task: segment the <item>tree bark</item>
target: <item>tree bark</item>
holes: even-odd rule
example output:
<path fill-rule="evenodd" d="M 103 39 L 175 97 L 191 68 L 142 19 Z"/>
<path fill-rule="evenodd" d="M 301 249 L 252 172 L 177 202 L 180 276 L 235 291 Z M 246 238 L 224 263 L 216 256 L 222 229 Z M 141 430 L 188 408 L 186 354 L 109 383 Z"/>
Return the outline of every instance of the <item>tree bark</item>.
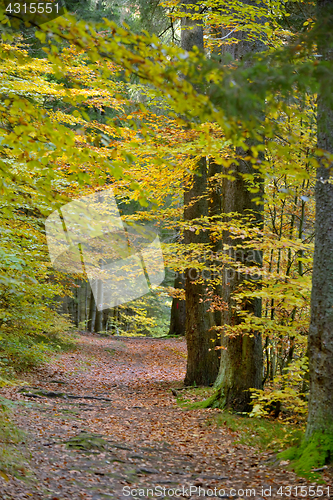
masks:
<path fill-rule="evenodd" d="M 80 300 L 79 301 L 80 321 L 81 325 L 86 325 L 86 318 L 87 320 L 86 313 L 86 303 L 87 287 L 88 283 L 86 281 L 80 280 L 80 291 L 79 296 Z M 85 329 L 85 326 L 82 328 Z"/>
<path fill-rule="evenodd" d="M 185 380 L 185 385 L 209 385 L 214 383 L 218 372 L 219 364 L 219 360 L 215 345 L 211 340 L 214 333 L 210 330 L 214 325 L 214 318 L 213 313 L 208 312 L 209 306 L 206 300 L 207 296 L 207 282 L 205 282 L 205 276 L 200 276 L 199 271 L 195 268 L 190 268 L 185 271 L 186 293 L 186 337 L 188 353 L 187 362 L 187 368 Z M 186 190 L 184 196 L 185 205 L 184 216 L 185 221 L 190 221 L 208 213 L 208 203 L 206 190 L 207 182 L 207 173 L 206 158 L 202 157 L 199 162 L 198 173 L 193 176 L 193 183 L 191 188 Z M 201 231 L 197 234 L 193 231 L 188 229 L 184 231 L 184 237 L 185 245 L 209 243 L 209 233 Z"/>
<path fill-rule="evenodd" d="M 185 335 L 186 317 L 186 301 L 178 298 L 174 297 L 172 301 L 170 324 L 169 335 Z M 183 274 L 178 274 L 175 279 L 174 286 L 175 289 L 185 289 L 185 279 Z"/>
<path fill-rule="evenodd" d="M 209 385 L 214 383 L 218 372 L 219 360 L 212 337 L 211 327 L 213 326 L 213 314 L 208 312 L 209 306 L 206 301 L 207 291 L 207 284 L 204 279 L 198 281 L 199 276 L 196 269 L 190 268 L 185 271 L 186 321 L 186 337 L 188 353 L 185 385 Z M 206 157 L 202 157 L 198 163 L 197 170 L 192 179 L 190 188 L 185 189 L 184 198 L 184 221 L 190 221 L 208 215 L 207 182 L 207 164 Z M 195 45 L 200 50 L 204 49 L 203 36 L 203 25 L 201 20 L 193 20 L 190 16 L 182 18 L 181 45 L 184 50 L 191 51 Z M 188 229 L 184 233 L 184 245 L 209 243 L 209 233 L 201 231 L 197 233 Z M 198 12 L 193 8 L 200 5 L 200 1 L 186 0 L 184 4 L 189 5 L 184 7 L 189 14 Z"/>
<path fill-rule="evenodd" d="M 218 347 L 221 345 L 221 339 L 220 328 L 222 324 L 222 313 L 220 301 L 222 296 L 221 269 L 221 262 L 220 257 L 223 247 L 222 238 L 214 234 L 210 234 L 210 239 L 212 255 L 213 256 L 210 261 L 211 268 L 212 288 L 213 297 L 212 299 L 213 307 L 214 325 L 218 328 L 213 329 L 213 334 L 215 341 L 215 346 Z M 215 162 L 213 158 L 209 158 L 208 181 L 208 193 L 209 197 L 208 208 L 208 215 L 213 218 L 213 221 L 222 220 L 222 205 L 221 194 L 222 180 L 219 176 L 222 172 L 222 165 Z M 218 358 L 220 359 L 220 351 L 217 349 Z"/>
<path fill-rule="evenodd" d="M 94 297 L 93 291 L 91 289 L 90 299 L 89 310 L 89 314 L 87 326 L 87 330 L 90 332 L 95 332 L 96 312 L 97 308 L 96 307 L 96 303 Z M 95 287 L 96 283 L 92 285 Z"/>
<path fill-rule="evenodd" d="M 261 388 L 263 366 L 261 333 L 256 332 L 250 332 L 246 334 L 239 334 L 233 337 L 226 335 L 222 338 L 221 364 L 216 384 L 219 390 L 220 406 L 231 407 L 237 411 L 250 411 L 251 405 L 250 388 Z M 224 214 L 232 213 L 245 214 L 250 210 L 256 215 L 257 225 L 262 226 L 262 212 L 252 200 L 254 195 L 249 191 L 242 175 L 252 170 L 247 161 L 240 161 L 233 173 L 237 176 L 235 181 L 223 179 L 222 204 Z M 223 311 L 223 319 L 222 324 L 229 325 L 236 325 L 242 322 L 232 296 L 246 278 L 247 282 L 254 279 L 250 275 L 245 276 L 231 267 L 225 267 L 223 274 L 223 300 L 229 307 Z M 226 232 L 223 237 L 223 244 L 229 246 L 229 254 L 232 260 L 240 262 L 246 266 L 261 265 L 261 253 L 258 251 L 235 247 L 245 242 L 232 239 L 230 234 Z M 254 299 L 242 305 L 242 310 L 259 317 L 261 316 L 261 303 L 260 299 Z"/>
<path fill-rule="evenodd" d="M 315 232 L 315 244 L 311 301 L 311 318 L 308 338 L 310 382 L 309 412 L 305 439 L 309 441 L 315 433 L 330 435 L 330 446 L 331 450 L 326 453 L 325 461 L 329 461 L 329 454 L 333 455 L 333 251 L 333 187 L 332 180 L 333 166 L 321 164 L 317 171 L 317 179 L 315 191 L 316 207 Z M 317 141 L 318 147 L 333 154 L 333 123 L 332 70 L 332 64 L 330 68 L 331 74 L 326 70 L 321 74 L 317 108 Z M 319 37 L 318 44 L 318 51 L 323 61 L 333 62 L 333 0 L 318 0 L 317 4 Z"/>
<path fill-rule="evenodd" d="M 245 334 L 241 333 L 234 336 L 222 335 L 221 341 L 222 345 L 220 369 L 215 385 L 218 389 L 217 400 L 213 403 L 221 407 L 232 407 L 235 411 L 246 412 L 251 410 L 251 397 L 250 388 L 261 388 L 263 367 L 262 341 L 260 333 L 252 331 Z M 232 167 L 235 180 L 223 179 L 222 186 L 222 209 L 226 223 L 230 220 L 227 213 L 236 213 L 241 216 L 253 214 L 255 218 L 255 225 L 263 226 L 263 214 L 262 205 L 258 206 L 252 199 L 259 195 L 251 193 L 244 176 L 248 174 L 254 175 L 261 184 L 258 174 L 251 162 L 241 159 L 247 154 L 242 149 L 236 148 L 236 155 L 241 158 Z M 245 279 L 249 281 L 253 281 L 250 275 L 245 276 L 232 267 L 225 266 L 223 274 L 222 300 L 228 305 L 222 314 L 222 325 L 236 325 L 241 323 L 242 319 L 238 313 L 233 295 Z M 247 266 L 255 265 L 260 266 L 262 261 L 261 252 L 245 248 L 244 241 L 233 239 L 231 234 L 225 230 L 223 237 L 223 247 L 229 248 L 229 256 L 232 261 L 241 263 Z M 246 32 L 237 32 L 238 43 L 233 45 L 225 45 L 222 52 L 231 54 L 234 59 L 240 60 L 248 54 L 262 49 L 263 43 L 256 41 L 246 41 Z M 261 300 L 255 299 L 241 305 L 242 310 L 260 317 L 261 313 Z M 226 36 L 223 29 L 221 36 Z"/>
<path fill-rule="evenodd" d="M 104 299 L 103 296 L 103 281 L 99 278 L 97 285 L 97 299 L 96 310 L 95 331 L 99 332 L 103 331 L 103 309 L 98 309 L 103 306 Z M 102 269 L 102 264 L 101 267 Z"/>

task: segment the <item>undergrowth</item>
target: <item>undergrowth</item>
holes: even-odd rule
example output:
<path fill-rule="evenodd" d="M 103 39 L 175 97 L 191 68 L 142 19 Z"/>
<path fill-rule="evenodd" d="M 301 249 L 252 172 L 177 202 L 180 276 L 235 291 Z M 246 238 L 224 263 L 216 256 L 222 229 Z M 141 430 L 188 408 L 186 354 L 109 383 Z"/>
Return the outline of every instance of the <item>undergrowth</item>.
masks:
<path fill-rule="evenodd" d="M 333 443 L 332 434 L 325 434 L 316 433 L 306 441 L 304 437 L 306 422 L 304 418 L 298 418 L 299 414 L 294 415 L 294 421 L 287 412 L 284 419 L 274 419 L 270 416 L 258 416 L 254 411 L 250 414 L 238 414 L 225 410 L 208 416 L 206 426 L 213 426 L 223 427 L 230 435 L 234 439 L 234 443 L 252 447 L 259 451 L 269 451 L 276 455 L 277 461 L 284 460 L 289 469 L 294 470 L 298 475 L 321 482 L 321 476 L 318 472 L 324 470 L 326 466 L 332 462 L 333 450 Z M 176 390 L 177 404 L 187 410 L 209 408 L 217 391 L 213 388 L 191 387 L 184 390 Z"/>
<path fill-rule="evenodd" d="M 0 477 L 6 481 L 10 480 L 9 479 L 6 474 L 11 474 L 17 477 L 27 476 L 28 471 L 26 464 L 26 458 L 18 447 L 18 446 L 25 438 L 23 431 L 19 429 L 13 424 L 11 416 L 11 407 L 13 403 L 3 398 L 0 398 Z"/>
<path fill-rule="evenodd" d="M 280 452 L 287 447 L 294 446 L 298 446 L 301 442 L 304 431 L 304 422 L 293 423 L 269 418 L 259 418 L 235 414 L 225 410 L 208 418 L 206 422 L 207 425 L 214 425 L 226 427 L 234 436 L 235 442 L 254 447 L 262 451 L 267 450 L 275 453 Z M 217 389 L 204 387 L 192 388 L 177 392 L 177 403 L 186 410 L 193 409 L 205 408 L 210 406 L 209 402 L 215 395 Z"/>
<path fill-rule="evenodd" d="M 71 350 L 75 347 L 75 339 L 73 333 L 69 331 L 68 324 L 63 324 L 47 333 L 41 332 L 28 334 L 21 331 L 9 330 L 4 328 L 0 329 L 0 387 L 15 379 L 16 375 L 41 364 L 47 360 L 50 354 L 64 351 Z M 60 330 L 61 326 L 65 328 Z"/>
<path fill-rule="evenodd" d="M 40 332 L 27 332 L 23 330 L 10 328 L 3 324 L 0 333 L 0 387 L 20 383 L 16 378 L 20 373 L 26 371 L 47 361 L 52 354 L 74 349 L 75 345 L 75 336 L 71 330 L 71 326 L 68 321 L 59 319 L 58 324 L 48 325 L 48 333 Z M 8 481 L 7 473 L 22 478 L 30 474 L 23 448 L 19 446 L 25 439 L 24 433 L 16 427 L 12 420 L 11 414 L 14 403 L 0 396 L 0 476 L 3 480 Z"/>
<path fill-rule="evenodd" d="M 268 419 L 259 419 L 233 414 L 227 411 L 224 411 L 207 421 L 208 425 L 214 423 L 218 426 L 226 427 L 230 432 L 235 434 L 235 442 L 256 448 L 262 451 L 267 450 L 275 453 L 281 451 L 285 448 L 291 446 L 298 446 L 301 442 L 303 436 L 304 430 L 303 426 L 289 423 L 275 421 Z"/>
<path fill-rule="evenodd" d="M 192 404 L 194 409 L 196 406 L 201 408 L 203 403 L 205 399 L 215 394 L 216 390 L 212 387 L 200 387 L 192 386 L 194 387 L 189 387 L 184 390 L 179 390 L 177 401 L 178 404 L 188 409 L 192 409 Z M 170 349 L 177 354 L 183 355 L 185 354 L 173 348 Z"/>
<path fill-rule="evenodd" d="M 333 435 L 329 432 L 315 432 L 308 438 L 302 441 L 299 446 L 293 446 L 279 454 L 279 458 L 290 461 L 293 468 L 297 474 L 302 475 L 310 479 L 316 479 L 320 476 L 316 472 L 324 469 L 327 465 L 332 463 L 333 447 Z"/>

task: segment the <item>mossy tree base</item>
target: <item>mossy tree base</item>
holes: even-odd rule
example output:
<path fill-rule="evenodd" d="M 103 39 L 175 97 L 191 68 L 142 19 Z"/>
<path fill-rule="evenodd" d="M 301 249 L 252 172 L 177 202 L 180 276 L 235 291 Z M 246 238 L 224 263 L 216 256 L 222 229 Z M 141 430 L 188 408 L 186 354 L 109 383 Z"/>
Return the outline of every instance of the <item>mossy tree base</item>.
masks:
<path fill-rule="evenodd" d="M 304 439 L 301 445 L 302 446 L 289 448 L 278 455 L 279 458 L 286 459 L 291 461 L 291 465 L 297 474 L 309 477 L 313 477 L 316 469 L 320 468 L 333 462 L 333 434 L 329 433 L 315 432 L 312 436 L 307 439 Z"/>
<path fill-rule="evenodd" d="M 221 390 L 217 390 L 213 395 L 206 399 L 205 400 L 196 402 L 186 406 L 188 409 L 207 408 L 214 408 L 225 409 L 225 399 Z"/>
<path fill-rule="evenodd" d="M 222 388 L 218 388 L 214 394 L 210 397 L 200 403 L 200 408 L 209 408 L 230 409 L 236 412 L 241 413 L 249 413 L 252 409 L 252 403 L 250 395 L 250 391 L 229 391 Z M 199 408 L 199 402 L 198 405 Z"/>

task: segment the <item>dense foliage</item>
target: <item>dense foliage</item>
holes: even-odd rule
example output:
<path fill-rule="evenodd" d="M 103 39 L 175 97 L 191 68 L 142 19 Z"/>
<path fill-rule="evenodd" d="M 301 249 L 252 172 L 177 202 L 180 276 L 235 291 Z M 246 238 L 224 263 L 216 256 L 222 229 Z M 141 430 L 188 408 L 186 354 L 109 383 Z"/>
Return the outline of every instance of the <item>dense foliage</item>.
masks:
<path fill-rule="evenodd" d="M 316 40 L 318 36 L 312 3 L 290 4 L 265 2 L 254 4 L 206 0 L 191 16 L 204 25 L 205 53 L 182 51 L 177 45 L 181 18 L 187 15 L 178 2 L 125 2 L 121 7 L 112 1 L 103 7 L 68 2 L 72 13 L 46 24 L 29 29 L 2 14 L 0 127 L 2 131 L 0 165 L 1 172 L 0 321 L 2 365 L 11 364 L 17 353 L 28 366 L 47 348 L 41 338 L 66 329 L 59 323 L 58 298 L 71 294 L 86 277 L 62 275 L 53 270 L 48 260 L 43 222 L 50 212 L 72 199 L 112 185 L 124 220 L 150 221 L 162 234 L 165 263 L 170 272 L 155 298 L 107 314 L 103 326 L 111 332 L 128 332 L 136 322 L 137 333 L 167 333 L 166 320 L 154 322 L 149 316 L 165 314 L 166 290 L 170 295 L 183 297 L 182 292 L 171 287 L 172 271 L 180 273 L 194 267 L 207 286 L 206 306 L 213 312 L 226 306 L 216 292 L 225 272 L 241 274 L 244 278 L 233 296 L 232 306 L 242 318 L 241 323 L 214 327 L 219 334 L 234 336 L 261 331 L 264 351 L 264 389 L 255 391 L 252 415 L 260 416 L 272 413 L 305 420 L 308 393 L 307 354 L 315 209 L 313 196 L 316 170 L 320 161 L 329 164 L 332 154 L 316 147 L 316 96 L 319 78 L 326 74 L 330 79 L 331 64 L 318 61 Z M 221 189 L 224 179 L 233 179 L 232 165 L 246 158 L 258 175 L 248 174 L 243 179 L 249 191 L 257 195 L 257 203 L 264 206 L 264 227 L 253 224 L 253 213 L 220 215 L 204 214 L 190 223 L 183 219 L 183 189 L 192 182 L 199 158 L 208 157 L 222 168 L 214 177 L 215 190 Z M 239 252 L 262 251 L 263 266 L 235 259 L 225 244 L 219 253 L 214 245 L 227 230 Z M 230 58 L 222 48 L 239 44 L 238 31 L 248 39 L 264 44 L 265 48 L 238 61 Z M 210 242 L 184 245 L 183 232 L 209 232 Z M 243 305 L 256 298 L 262 301 L 261 318 L 251 314 Z M 84 315 L 74 319 L 85 327 L 90 313 L 86 306 Z M 263 194 L 257 178 L 265 185 Z M 203 195 L 209 199 L 211 193 L 208 189 Z"/>

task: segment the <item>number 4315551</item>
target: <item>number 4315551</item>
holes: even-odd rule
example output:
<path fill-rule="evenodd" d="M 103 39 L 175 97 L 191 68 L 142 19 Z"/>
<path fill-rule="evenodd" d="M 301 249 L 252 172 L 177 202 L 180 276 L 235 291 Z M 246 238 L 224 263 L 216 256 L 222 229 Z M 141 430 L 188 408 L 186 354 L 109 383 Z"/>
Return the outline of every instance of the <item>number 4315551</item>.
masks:
<path fill-rule="evenodd" d="M 37 13 L 41 14 L 46 13 L 53 13 L 51 12 L 59 13 L 59 7 L 58 3 L 22 3 L 24 4 L 16 3 L 9 3 L 6 9 L 6 13 L 23 14 L 30 14 Z"/>
<path fill-rule="evenodd" d="M 328 486 L 322 487 L 324 486 L 314 486 L 281 486 L 277 491 L 277 495 L 289 497 L 305 497 L 307 498 L 316 496 L 317 497 L 330 497 L 330 487 Z"/>

